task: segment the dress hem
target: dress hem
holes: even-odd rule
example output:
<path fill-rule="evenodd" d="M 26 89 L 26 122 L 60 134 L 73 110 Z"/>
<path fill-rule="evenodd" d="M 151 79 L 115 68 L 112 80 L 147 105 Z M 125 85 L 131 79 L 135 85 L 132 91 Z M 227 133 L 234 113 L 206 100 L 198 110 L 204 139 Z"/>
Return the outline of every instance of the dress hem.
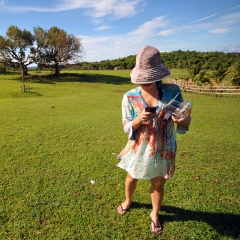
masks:
<path fill-rule="evenodd" d="M 134 175 L 135 174 L 130 173 L 132 172 L 130 171 L 119 164 L 117 164 L 118 167 L 124 170 L 128 173 L 130 174 L 133 179 L 142 180 L 150 180 L 157 177 L 162 177 L 167 180 L 170 179 L 172 179 L 172 175 L 171 177 L 166 177 L 160 174 L 161 175 L 157 175 L 153 177 L 136 178 Z"/>

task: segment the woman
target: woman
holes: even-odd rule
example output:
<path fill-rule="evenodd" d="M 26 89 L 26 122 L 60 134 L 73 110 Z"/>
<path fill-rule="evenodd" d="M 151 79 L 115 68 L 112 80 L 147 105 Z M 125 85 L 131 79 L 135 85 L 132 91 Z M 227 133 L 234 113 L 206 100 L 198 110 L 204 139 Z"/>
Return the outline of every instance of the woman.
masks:
<path fill-rule="evenodd" d="M 172 84 L 162 84 L 161 80 L 170 75 L 169 69 L 161 64 L 160 53 L 155 47 L 147 46 L 141 48 L 136 57 L 136 65 L 131 74 L 131 82 L 141 85 L 124 94 L 122 105 L 122 113 L 124 130 L 128 135 L 128 143 L 118 157 L 121 160 L 117 166 L 127 171 L 127 175 L 125 183 L 125 192 L 126 198 L 124 202 L 118 206 L 117 210 L 119 214 L 123 215 L 129 210 L 138 179 L 150 179 L 151 183 L 151 190 L 152 210 L 150 214 L 151 222 L 150 227 L 151 233 L 161 233 L 162 229 L 158 216 L 163 198 L 164 192 L 164 185 L 167 179 L 172 178 L 175 169 L 176 143 L 176 135 L 174 125 L 187 127 L 189 124 L 189 113 L 183 118 L 178 119 L 173 116 L 168 121 L 164 120 L 164 105 L 174 98 L 179 101 L 183 101 L 179 86 Z M 156 107 L 156 112 L 152 112 L 146 111 L 145 107 Z"/>

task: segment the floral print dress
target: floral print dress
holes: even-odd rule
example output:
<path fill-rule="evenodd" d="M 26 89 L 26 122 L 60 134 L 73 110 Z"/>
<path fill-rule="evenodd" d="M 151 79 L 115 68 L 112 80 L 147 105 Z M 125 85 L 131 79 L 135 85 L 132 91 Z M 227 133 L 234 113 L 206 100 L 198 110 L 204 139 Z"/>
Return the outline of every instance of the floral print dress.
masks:
<path fill-rule="evenodd" d="M 150 121 L 142 123 L 140 127 L 135 131 L 132 130 L 131 123 L 133 119 L 137 117 L 140 113 L 147 105 L 141 94 L 141 86 L 133 89 L 124 94 L 122 104 L 122 118 L 124 130 L 128 135 L 128 143 L 118 156 L 117 158 L 121 160 L 117 166 L 125 170 L 135 179 L 151 179 L 158 176 L 164 177 L 165 179 L 172 178 L 175 170 L 175 159 L 177 146 L 176 139 L 176 134 L 174 124 L 172 120 L 166 122 L 163 119 L 164 115 L 163 106 L 166 104 L 177 95 L 176 101 L 183 101 L 179 87 L 174 84 L 162 84 L 162 99 L 158 101 L 156 108 L 157 116 L 156 118 Z"/>

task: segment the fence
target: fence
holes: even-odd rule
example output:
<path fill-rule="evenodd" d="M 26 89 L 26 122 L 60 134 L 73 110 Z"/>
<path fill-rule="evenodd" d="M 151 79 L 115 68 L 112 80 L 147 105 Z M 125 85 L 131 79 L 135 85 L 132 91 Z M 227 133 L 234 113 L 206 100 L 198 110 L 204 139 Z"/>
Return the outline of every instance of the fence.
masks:
<path fill-rule="evenodd" d="M 190 82 L 179 80 L 175 80 L 167 79 L 168 82 L 174 83 L 178 85 L 182 91 L 205 95 L 213 96 L 217 97 L 218 96 L 224 96 L 224 97 L 228 96 L 235 97 L 240 96 L 240 86 L 223 86 L 225 85 L 219 86 L 197 86 Z"/>

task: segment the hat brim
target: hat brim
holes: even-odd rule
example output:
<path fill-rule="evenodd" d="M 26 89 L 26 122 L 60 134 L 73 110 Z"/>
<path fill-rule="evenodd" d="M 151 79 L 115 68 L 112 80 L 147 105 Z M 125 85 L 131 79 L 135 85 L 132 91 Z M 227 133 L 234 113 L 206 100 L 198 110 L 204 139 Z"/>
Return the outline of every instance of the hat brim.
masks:
<path fill-rule="evenodd" d="M 159 64 L 159 65 L 153 68 L 148 69 L 144 70 L 136 69 L 136 67 L 133 68 L 130 75 L 131 75 L 131 82 L 135 84 L 147 84 L 159 81 L 169 76 L 170 76 L 170 69 L 165 66 L 161 64 Z"/>

